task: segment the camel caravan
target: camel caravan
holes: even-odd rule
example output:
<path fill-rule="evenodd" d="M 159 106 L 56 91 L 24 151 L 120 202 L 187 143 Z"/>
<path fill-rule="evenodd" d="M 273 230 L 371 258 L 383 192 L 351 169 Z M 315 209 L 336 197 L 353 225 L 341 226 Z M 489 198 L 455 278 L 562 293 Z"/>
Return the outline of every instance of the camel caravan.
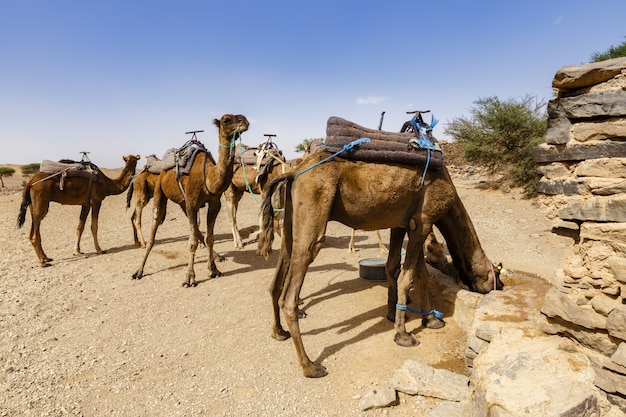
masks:
<path fill-rule="evenodd" d="M 196 287 L 195 254 L 200 243 L 208 250 L 208 273 L 211 278 L 222 276 L 215 261 L 222 257 L 214 249 L 214 226 L 221 207 L 222 193 L 227 203 L 234 247 L 244 249 L 236 218 L 239 201 L 247 191 L 261 207 L 257 253 L 268 260 L 275 237 L 280 235 L 281 247 L 270 291 L 273 310 L 272 337 L 278 340 L 292 339 L 305 377 L 326 376 L 326 368 L 309 360 L 303 344 L 299 322 L 304 313 L 299 310 L 300 293 L 308 267 L 323 247 L 328 221 L 337 221 L 353 229 L 350 247 L 353 251 L 354 230 L 375 231 L 390 229 L 389 248 L 385 248 L 378 233 L 381 249 L 388 252 L 385 268 L 388 290 L 387 318 L 395 325 L 395 342 L 401 346 L 416 346 L 420 342 L 405 327 L 406 312 L 422 315 L 422 325 L 438 329 L 445 324 L 440 313 L 432 308 L 427 289 L 427 261 L 442 269 L 449 262 L 433 232 L 435 226 L 444 238 L 457 278 L 472 291 L 483 293 L 503 288 L 498 267 L 491 262 L 483 250 L 471 220 L 460 199 L 445 165 L 442 151 L 431 131 L 437 121 L 426 124 L 417 110 L 415 116 L 397 133 L 366 128 L 337 117 L 329 117 L 325 140 L 306 152 L 303 158 L 287 161 L 270 136 L 255 149 L 241 144 L 241 135 L 250 128 L 246 116 L 227 114 L 213 121 L 218 131 L 218 160 L 195 138 L 199 131 L 187 132 L 194 136 L 181 148 L 168 150 L 161 160 L 152 154 L 143 169 L 135 175 L 139 155 L 124 156 L 125 166 L 118 179 L 109 179 L 90 161 L 47 163 L 25 186 L 18 219 L 19 228 L 25 223 L 26 211 L 30 207 L 31 225 L 29 237 L 41 266 L 50 266 L 51 261 L 42 248 L 40 226 L 51 201 L 66 205 L 82 205 L 74 253 L 81 253 L 80 240 L 88 213 L 92 213 L 91 229 L 97 254 L 104 253 L 97 240 L 99 210 L 105 197 L 126 191 L 134 243 L 145 250 L 132 279 L 141 280 L 159 228 L 165 218 L 168 200 L 177 203 L 189 221 L 188 260 L 182 283 L 184 287 Z M 145 240 L 141 229 L 142 211 L 151 200 L 154 212 L 149 237 Z M 205 235 L 199 230 L 198 213 L 207 205 Z M 281 323 L 281 313 L 287 325 L 286 330 Z M 402 261 L 405 236 L 408 240 Z M 409 299 L 411 289 L 415 297 Z"/>

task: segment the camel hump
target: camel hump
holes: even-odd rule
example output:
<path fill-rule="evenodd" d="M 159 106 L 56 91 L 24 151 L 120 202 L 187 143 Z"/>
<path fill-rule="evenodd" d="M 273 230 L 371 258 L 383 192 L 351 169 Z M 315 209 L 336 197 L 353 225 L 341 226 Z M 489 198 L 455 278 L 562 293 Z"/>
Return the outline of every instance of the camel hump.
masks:
<path fill-rule="evenodd" d="M 335 153 L 341 151 L 345 145 L 362 138 L 369 138 L 369 142 L 361 144 L 340 154 L 342 158 L 373 162 L 393 163 L 424 166 L 427 162 L 430 168 L 441 168 L 443 164 L 443 154 L 437 141 L 433 137 L 434 149 L 422 149 L 411 143 L 415 138 L 414 133 L 391 132 L 366 128 L 355 123 L 338 117 L 330 117 L 327 123 L 326 138 L 324 142 L 324 148 L 331 153 Z"/>

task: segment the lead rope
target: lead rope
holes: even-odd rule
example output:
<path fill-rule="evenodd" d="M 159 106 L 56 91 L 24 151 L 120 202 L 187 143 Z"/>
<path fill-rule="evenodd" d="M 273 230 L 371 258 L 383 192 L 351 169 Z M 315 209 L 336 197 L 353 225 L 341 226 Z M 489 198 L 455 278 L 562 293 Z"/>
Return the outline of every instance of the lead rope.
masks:
<path fill-rule="evenodd" d="M 344 152 L 348 151 L 354 147 L 362 144 L 371 142 L 371 138 L 361 138 L 353 141 L 343 146 L 343 148 L 337 152 L 333 154 L 321 161 L 294 175 L 294 180 L 299 176 L 304 173 L 322 164 L 327 162 L 337 156 Z"/>

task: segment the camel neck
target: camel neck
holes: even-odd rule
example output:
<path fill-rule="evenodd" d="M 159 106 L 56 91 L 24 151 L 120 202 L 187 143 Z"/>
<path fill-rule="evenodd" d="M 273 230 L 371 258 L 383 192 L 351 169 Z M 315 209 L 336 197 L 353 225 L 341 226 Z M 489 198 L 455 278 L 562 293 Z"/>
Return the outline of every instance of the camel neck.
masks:
<path fill-rule="evenodd" d="M 220 131 L 220 136 L 218 154 L 218 159 L 216 167 L 217 171 L 216 181 L 213 183 L 216 190 L 212 192 L 220 193 L 224 192 L 231 182 L 233 175 L 233 168 L 234 152 L 231 148 L 231 142 L 230 138 L 223 137 L 223 135 Z"/>
<path fill-rule="evenodd" d="M 122 172 L 118 178 L 112 179 L 106 177 L 108 181 L 108 190 L 110 191 L 110 195 L 115 195 L 120 194 L 126 190 L 130 184 L 132 177 L 134 173 L 136 164 L 127 164 L 124 168 Z"/>

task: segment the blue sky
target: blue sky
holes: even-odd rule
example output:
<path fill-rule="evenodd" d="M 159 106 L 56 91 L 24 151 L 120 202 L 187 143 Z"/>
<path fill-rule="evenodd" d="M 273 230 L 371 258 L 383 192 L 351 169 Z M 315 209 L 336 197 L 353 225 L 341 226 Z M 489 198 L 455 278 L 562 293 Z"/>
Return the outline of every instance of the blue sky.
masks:
<path fill-rule="evenodd" d="M 556 71 L 563 66 L 583 64 L 593 54 L 626 41 L 626 2 L 622 0 L 588 2 L 576 0 L 480 1 L 291 1 L 87 0 L 0 0 L 0 163 L 22 164 L 67 158 L 80 159 L 80 151 L 89 151 L 91 160 L 103 168 L 122 167 L 121 155 L 134 154 L 150 154 L 162 155 L 167 149 L 180 146 L 187 140 L 186 131 L 205 130 L 198 138 L 215 153 L 217 132 L 211 121 L 225 113 L 245 114 L 252 126 L 242 140 L 255 147 L 266 133 L 277 134 L 275 141 L 289 159 L 298 156 L 294 147 L 304 139 L 324 137 L 327 118 L 335 115 L 376 129 L 382 111 L 386 112 L 382 130 L 397 131 L 406 119 L 406 111 L 429 108 L 440 121 L 434 135 L 444 139 L 443 127 L 457 117 L 467 117 L 476 99 L 493 96 L 510 100 L 530 95 L 547 102 L 552 96 L 551 82 Z"/>

